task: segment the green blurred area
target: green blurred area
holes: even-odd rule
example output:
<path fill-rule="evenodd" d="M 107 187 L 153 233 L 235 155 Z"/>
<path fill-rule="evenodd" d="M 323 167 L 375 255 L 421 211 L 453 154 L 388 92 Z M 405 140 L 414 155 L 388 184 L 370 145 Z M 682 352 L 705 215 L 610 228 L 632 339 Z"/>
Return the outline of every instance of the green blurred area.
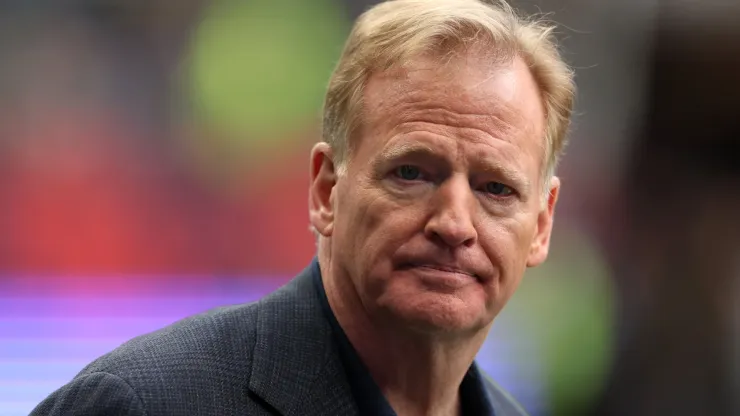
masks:
<path fill-rule="evenodd" d="M 564 227 L 554 233 L 549 260 L 542 265 L 527 272 L 518 290 L 504 312 L 522 325 L 522 331 L 531 335 L 543 363 L 550 415 L 570 415 L 585 414 L 589 406 L 603 388 L 611 361 L 613 345 L 614 302 L 608 266 L 598 249 L 598 245 L 584 233 Z"/>
<path fill-rule="evenodd" d="M 214 3 L 194 34 L 192 49 L 187 69 L 187 89 L 193 108 L 195 121 L 210 131 L 228 148 L 258 150 L 266 146 L 279 145 L 295 136 L 294 132 L 318 123 L 325 87 L 349 28 L 349 22 L 338 3 L 332 0 L 252 0 L 248 1 L 222 1 Z"/>

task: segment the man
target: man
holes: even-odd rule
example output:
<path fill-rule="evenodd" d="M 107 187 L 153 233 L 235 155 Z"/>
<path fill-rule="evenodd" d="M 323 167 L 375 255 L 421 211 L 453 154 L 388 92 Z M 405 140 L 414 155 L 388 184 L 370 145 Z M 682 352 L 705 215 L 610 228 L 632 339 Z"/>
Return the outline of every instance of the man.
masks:
<path fill-rule="evenodd" d="M 519 415 L 525 412 L 506 394 L 482 374 L 473 361 L 495 318 L 517 286 L 526 268 L 542 263 L 546 259 L 560 182 L 552 173 L 563 147 L 574 94 L 571 73 L 556 51 L 548 28 L 518 18 L 505 4 L 488 5 L 476 0 L 397 0 L 376 5 L 357 20 L 329 86 L 324 111 L 323 140 L 310 153 L 309 219 L 317 235 L 318 258 L 289 284 L 257 303 L 212 311 L 133 340 L 89 365 L 70 383 L 41 403 L 33 414 L 279 415 Z"/>

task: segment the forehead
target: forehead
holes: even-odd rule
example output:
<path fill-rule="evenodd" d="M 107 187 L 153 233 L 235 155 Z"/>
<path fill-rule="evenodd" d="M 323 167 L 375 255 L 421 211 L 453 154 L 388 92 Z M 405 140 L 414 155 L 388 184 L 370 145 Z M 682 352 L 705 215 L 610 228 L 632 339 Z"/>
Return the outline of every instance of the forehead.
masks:
<path fill-rule="evenodd" d="M 401 133 L 405 130 L 431 130 L 442 135 L 452 134 L 454 139 L 466 139 L 495 146 L 514 146 L 529 153 L 544 155 L 545 114 L 539 90 L 526 64 L 518 57 L 509 62 L 492 64 L 474 57 L 463 57 L 442 65 L 437 58 L 418 58 L 404 66 L 373 74 L 368 80 L 364 97 L 360 147 L 381 148 L 395 134 Z"/>

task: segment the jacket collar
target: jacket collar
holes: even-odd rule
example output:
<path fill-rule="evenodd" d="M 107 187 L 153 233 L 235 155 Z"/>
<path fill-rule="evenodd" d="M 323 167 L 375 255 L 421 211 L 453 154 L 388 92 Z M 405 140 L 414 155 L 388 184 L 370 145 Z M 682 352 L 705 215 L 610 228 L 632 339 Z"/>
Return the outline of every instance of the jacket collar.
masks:
<path fill-rule="evenodd" d="M 253 363 L 249 389 L 285 416 L 337 414 L 356 415 L 357 409 L 333 339 L 330 325 L 323 313 L 316 289 L 312 281 L 312 275 L 318 268 L 311 264 L 288 284 L 260 301 L 256 325 L 256 342 L 253 354 Z"/>

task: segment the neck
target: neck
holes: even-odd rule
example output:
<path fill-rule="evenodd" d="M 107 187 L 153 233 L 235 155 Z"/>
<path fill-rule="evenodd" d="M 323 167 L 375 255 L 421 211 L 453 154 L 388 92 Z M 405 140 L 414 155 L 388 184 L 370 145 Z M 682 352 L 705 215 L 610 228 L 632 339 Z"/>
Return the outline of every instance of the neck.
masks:
<path fill-rule="evenodd" d="M 353 283 L 343 271 L 335 269 L 329 256 L 321 256 L 320 249 L 319 260 L 324 284 L 330 306 L 337 320 L 368 370 L 390 404 L 398 414 L 411 415 L 460 415 L 459 387 L 486 335 L 487 329 L 474 334 L 459 335 L 421 333 L 370 315 L 364 308 Z"/>

